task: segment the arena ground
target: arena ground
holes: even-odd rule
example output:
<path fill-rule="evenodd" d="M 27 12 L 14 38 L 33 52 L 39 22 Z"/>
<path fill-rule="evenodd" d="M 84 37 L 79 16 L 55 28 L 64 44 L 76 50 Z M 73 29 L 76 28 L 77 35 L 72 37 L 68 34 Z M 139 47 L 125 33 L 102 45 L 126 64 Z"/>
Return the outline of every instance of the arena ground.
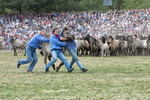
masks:
<path fill-rule="evenodd" d="M 150 56 L 136 56 L 102 57 L 93 57 L 89 56 L 79 57 L 80 61 L 85 67 L 89 69 L 86 73 L 80 71 L 75 63 L 73 67 L 76 69 L 72 73 L 68 73 L 64 66 L 60 70 L 57 74 L 51 67 L 50 72 L 46 74 L 43 73 L 44 69 L 44 64 L 43 57 L 39 54 L 39 60 L 34 69 L 33 73 L 27 73 L 26 71 L 28 64 L 22 66 L 18 70 L 16 66 L 18 59 L 22 59 L 27 58 L 22 54 L 18 54 L 18 56 L 13 56 L 13 54 L 6 50 L 0 50 L 0 100 L 71 100 L 128 100 L 148 100 L 150 97 Z M 72 58 L 69 56 L 66 57 L 68 61 Z M 56 64 L 57 66 L 60 62 L 60 59 Z"/>

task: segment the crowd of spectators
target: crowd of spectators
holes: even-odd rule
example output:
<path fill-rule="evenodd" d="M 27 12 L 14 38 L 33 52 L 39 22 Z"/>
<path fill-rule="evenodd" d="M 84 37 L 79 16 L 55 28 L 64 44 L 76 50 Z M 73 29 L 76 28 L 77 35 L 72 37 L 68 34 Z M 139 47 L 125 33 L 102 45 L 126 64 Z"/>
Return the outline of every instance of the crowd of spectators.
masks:
<path fill-rule="evenodd" d="M 9 36 L 14 36 L 20 39 L 28 40 L 35 34 L 40 32 L 40 26 L 43 26 L 47 32 L 51 34 L 51 31 L 53 27 L 57 27 L 61 30 L 67 25 L 71 27 L 74 31 L 75 32 L 77 37 L 82 37 L 81 33 L 85 32 L 83 33 L 89 34 L 97 39 L 103 35 L 106 34 L 117 35 L 115 34 L 122 35 L 129 35 L 140 34 L 146 36 L 150 33 L 150 9 L 133 9 L 131 10 L 116 10 L 112 11 L 112 10 L 106 12 L 98 11 L 91 12 L 87 11 L 81 12 L 74 12 L 54 13 L 34 14 L 8 14 L 0 15 L 0 42 L 7 45 Z"/>

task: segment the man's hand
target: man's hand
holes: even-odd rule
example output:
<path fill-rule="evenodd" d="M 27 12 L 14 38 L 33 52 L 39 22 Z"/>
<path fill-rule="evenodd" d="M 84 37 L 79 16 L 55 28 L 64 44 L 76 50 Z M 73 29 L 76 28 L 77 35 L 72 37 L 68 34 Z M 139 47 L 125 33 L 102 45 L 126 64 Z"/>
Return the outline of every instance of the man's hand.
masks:
<path fill-rule="evenodd" d="M 64 41 L 68 40 L 64 37 L 61 37 L 60 40 Z"/>

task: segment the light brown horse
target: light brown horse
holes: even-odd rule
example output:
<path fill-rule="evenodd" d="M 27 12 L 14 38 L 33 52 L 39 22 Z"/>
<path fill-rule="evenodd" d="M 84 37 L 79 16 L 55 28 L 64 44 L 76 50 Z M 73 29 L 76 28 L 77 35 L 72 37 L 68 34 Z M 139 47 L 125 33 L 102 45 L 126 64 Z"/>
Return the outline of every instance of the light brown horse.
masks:
<path fill-rule="evenodd" d="M 10 38 L 10 42 L 12 45 L 12 47 L 14 52 L 14 56 L 17 56 L 17 49 L 21 49 L 25 50 L 25 52 L 24 57 L 26 54 L 26 50 L 25 49 L 27 42 L 24 40 L 15 39 L 12 35 Z"/>
<path fill-rule="evenodd" d="M 75 40 L 77 47 L 77 55 L 81 56 L 85 54 L 85 53 L 88 54 L 87 48 L 88 49 L 89 48 L 89 44 L 87 40 L 81 39 L 77 39 Z"/>
<path fill-rule="evenodd" d="M 115 39 L 111 36 L 109 36 L 109 40 L 108 40 L 110 48 L 110 52 L 112 56 L 113 54 L 113 56 L 117 55 L 119 47 L 119 43 L 120 41 L 116 39 Z"/>

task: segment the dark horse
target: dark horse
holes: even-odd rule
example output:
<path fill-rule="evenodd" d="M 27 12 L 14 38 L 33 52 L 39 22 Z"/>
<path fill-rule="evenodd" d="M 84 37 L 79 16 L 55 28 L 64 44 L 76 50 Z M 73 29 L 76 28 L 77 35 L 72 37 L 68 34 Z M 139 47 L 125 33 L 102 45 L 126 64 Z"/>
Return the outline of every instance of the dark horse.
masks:
<path fill-rule="evenodd" d="M 88 51 L 90 52 L 90 55 L 95 56 L 97 56 L 99 52 L 99 48 L 97 47 L 99 47 L 99 43 L 98 40 L 97 40 L 93 37 L 88 34 L 82 33 L 84 34 L 82 34 L 84 39 L 88 41 L 89 45 Z"/>
<path fill-rule="evenodd" d="M 25 49 L 27 42 L 24 40 L 15 39 L 12 35 L 10 38 L 10 42 L 12 45 L 13 50 L 14 52 L 14 56 L 17 56 L 17 49 L 24 49 L 25 51 L 24 57 L 26 54 L 26 50 Z"/>
<path fill-rule="evenodd" d="M 40 53 L 44 56 L 44 62 L 46 66 L 47 62 L 47 57 L 50 62 L 52 55 L 51 54 L 50 47 L 50 43 L 43 42 L 42 44 L 42 48 Z M 74 35 L 71 35 L 73 34 L 68 31 L 66 31 L 61 34 L 62 35 L 67 39 L 74 39 Z M 63 62 L 61 62 L 59 66 L 62 66 L 63 64 Z M 64 46 L 63 51 L 64 53 L 66 50 Z M 52 65 L 52 66 L 55 71 L 55 65 Z M 56 71 L 57 71 L 57 70 L 56 69 Z"/>

